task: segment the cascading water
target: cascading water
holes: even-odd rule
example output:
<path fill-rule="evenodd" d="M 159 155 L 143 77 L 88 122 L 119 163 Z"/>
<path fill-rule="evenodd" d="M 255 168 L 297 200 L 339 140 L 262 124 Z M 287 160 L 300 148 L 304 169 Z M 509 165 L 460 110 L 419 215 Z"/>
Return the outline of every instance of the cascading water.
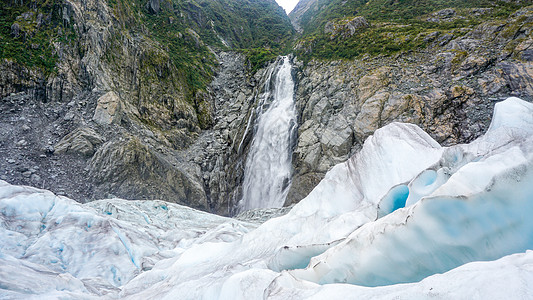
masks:
<path fill-rule="evenodd" d="M 243 186 L 243 197 L 239 203 L 238 208 L 239 212 L 257 208 L 278 207 L 283 206 L 289 189 L 291 176 L 291 146 L 294 139 L 296 127 L 296 114 L 293 100 L 294 92 L 294 83 L 291 73 L 291 64 L 288 57 L 284 57 L 282 63 L 276 67 L 274 77 L 274 92 L 270 94 L 269 78 L 265 87 L 267 93 L 257 109 L 258 118 L 255 128 L 255 133 L 249 153 L 246 161 Z"/>

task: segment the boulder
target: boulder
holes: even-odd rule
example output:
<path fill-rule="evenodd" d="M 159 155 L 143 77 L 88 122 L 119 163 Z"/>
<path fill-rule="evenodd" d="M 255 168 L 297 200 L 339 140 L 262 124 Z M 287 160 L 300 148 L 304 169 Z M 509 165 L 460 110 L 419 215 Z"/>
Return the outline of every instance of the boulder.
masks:
<path fill-rule="evenodd" d="M 96 184 L 96 196 L 103 197 L 110 193 L 119 197 L 127 199 L 157 199 L 186 205 L 203 210 L 208 210 L 207 198 L 201 184 L 201 179 L 196 176 L 193 168 L 187 169 L 186 163 L 176 167 L 162 155 L 146 145 L 139 139 L 132 136 L 110 141 L 101 146 L 90 161 L 90 177 Z"/>
<path fill-rule="evenodd" d="M 347 31 L 347 36 L 351 36 L 355 33 L 357 29 L 366 28 L 370 26 L 368 22 L 364 17 L 360 16 L 352 19 L 346 23 L 344 27 Z"/>
<path fill-rule="evenodd" d="M 116 93 L 112 91 L 110 91 L 99 98 L 97 102 L 97 106 L 92 120 L 99 124 L 104 125 L 108 125 L 120 122 L 122 114 L 121 108 L 121 104 L 120 99 Z"/>
<path fill-rule="evenodd" d="M 156 14 L 160 11 L 160 4 L 161 0 L 149 0 L 146 4 L 146 8 L 147 8 L 149 12 Z"/>
<path fill-rule="evenodd" d="M 65 153 L 70 154 L 76 154 L 89 157 L 93 155 L 95 151 L 97 146 L 104 142 L 104 140 L 97 132 L 90 128 L 84 127 L 86 128 L 79 128 L 68 134 L 59 141 L 54 147 L 55 151 L 54 153 L 59 154 Z"/>
<path fill-rule="evenodd" d="M 437 17 L 444 18 L 448 18 L 456 15 L 456 11 L 454 9 L 448 8 L 446 9 L 445 9 L 435 12 L 433 15 Z"/>
<path fill-rule="evenodd" d="M 19 37 L 21 29 L 20 25 L 18 23 L 14 23 L 11 27 L 11 35 L 16 38 Z"/>
<path fill-rule="evenodd" d="M 456 14 L 457 14 L 455 10 L 450 8 L 446 8 L 448 9 L 443 9 L 432 14 L 432 17 L 428 18 L 427 21 L 432 22 L 446 22 L 453 21 L 455 18 Z"/>
<path fill-rule="evenodd" d="M 358 16 L 351 19 L 346 19 L 336 22 L 330 21 L 326 23 L 324 28 L 324 32 L 330 34 L 330 39 L 340 35 L 345 38 L 351 37 L 355 34 L 358 29 L 366 28 L 370 26 L 369 22 L 362 16 Z"/>

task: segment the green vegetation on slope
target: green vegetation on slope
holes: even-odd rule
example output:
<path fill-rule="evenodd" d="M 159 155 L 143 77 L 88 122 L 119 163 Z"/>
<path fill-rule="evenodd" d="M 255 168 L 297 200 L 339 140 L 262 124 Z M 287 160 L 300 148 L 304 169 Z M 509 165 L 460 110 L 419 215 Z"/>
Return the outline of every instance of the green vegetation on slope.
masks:
<path fill-rule="evenodd" d="M 214 58 L 207 46 L 223 49 L 242 49 L 244 53 L 260 54 L 258 58 L 250 54 L 252 67 L 256 65 L 263 57 L 262 52 L 274 53 L 278 54 L 288 50 L 293 37 L 294 31 L 287 16 L 282 9 L 272 0 L 199 0 L 195 1 L 187 0 L 161 0 L 159 11 L 154 11 L 146 5 L 147 0 L 108 0 L 109 6 L 113 9 L 119 20 L 123 20 L 124 29 L 132 31 L 141 31 L 148 29 L 150 37 L 156 40 L 169 55 L 173 63 L 178 69 L 183 71 L 188 83 L 194 89 L 203 89 L 212 76 L 212 68 L 214 64 Z M 260 51 L 248 51 L 248 49 L 263 49 Z"/>
<path fill-rule="evenodd" d="M 452 35 L 456 37 L 466 33 L 465 28 L 471 28 L 487 20 L 498 20 L 507 18 L 509 14 L 526 5 L 531 5 L 533 1 L 524 1 L 520 4 L 502 1 L 482 0 L 347 0 L 319 0 L 308 10 L 303 14 L 300 21 L 303 31 L 297 52 L 301 57 L 308 59 L 312 57 L 326 59 L 348 59 L 367 54 L 372 55 L 387 54 L 424 48 L 429 40 L 425 38 L 432 34 L 436 36 Z M 363 16 L 370 22 L 371 26 L 367 28 L 360 28 L 352 36 L 333 35 L 324 31 L 326 24 L 330 22 L 338 24 L 357 16 Z M 439 17 L 430 15 L 435 12 L 447 8 L 454 8 L 456 15 L 440 20 L 434 20 Z M 476 8 L 486 8 L 486 10 L 477 10 L 477 13 L 473 13 Z"/>
<path fill-rule="evenodd" d="M 269 49 L 261 48 L 253 48 L 251 49 L 243 49 L 242 51 L 246 56 L 250 64 L 251 72 L 254 73 L 260 68 L 266 64 L 264 63 L 271 61 L 279 55 L 277 53 Z"/>
<path fill-rule="evenodd" d="M 162 49 L 166 51 L 174 65 L 181 71 L 192 89 L 202 89 L 212 76 L 214 58 L 208 46 L 223 49 L 261 49 L 250 53 L 260 53 L 259 57 L 252 57 L 252 66 L 264 58 L 263 52 L 280 54 L 289 51 L 294 32 L 289 20 L 282 9 L 272 0 L 160 0 L 160 10 L 154 12 L 147 4 L 150 0 L 107 0 L 108 4 L 124 32 L 140 33 L 160 43 Z M 65 0 L 10 1 L 0 4 L 0 59 L 7 59 L 29 68 L 42 70 L 46 75 L 55 72 L 58 58 L 53 43 L 64 42 L 74 41 L 76 37 L 71 24 L 62 19 Z M 12 26 L 18 29 L 18 34 L 13 34 Z"/>
<path fill-rule="evenodd" d="M 56 69 L 56 63 L 58 58 L 53 45 L 54 42 L 68 42 L 75 39 L 75 35 L 70 24 L 63 21 L 61 17 L 62 0 L 36 0 L 34 1 L 25 1 L 18 4 L 9 2 L 0 4 L 0 60 L 9 60 L 24 66 L 41 70 L 45 74 L 52 74 Z"/>
<path fill-rule="evenodd" d="M 249 49 L 262 47 L 279 51 L 286 49 L 292 38 L 293 33 L 293 29 L 289 19 L 285 14 L 282 8 L 278 6 L 274 0 L 220 0 L 216 1 L 210 0 L 201 0 L 197 1 L 186 1 L 184 4 L 184 10 L 190 15 L 203 15 L 203 18 L 195 18 L 194 22 L 202 37 L 211 38 L 209 42 L 220 43 L 221 38 L 234 48 Z"/>
<path fill-rule="evenodd" d="M 142 42 L 141 53 L 136 59 L 140 68 L 137 75 L 142 86 L 137 94 L 143 103 L 138 105 L 157 112 L 143 114 L 143 122 L 166 129 L 168 125 L 153 119 L 154 114 L 163 115 L 162 111 L 179 115 L 189 113 L 182 110 L 187 110 L 181 101 L 185 101 L 194 108 L 200 128 L 208 128 L 212 123 L 209 106 L 205 101 L 205 88 L 212 79 L 217 64 L 212 49 L 233 49 L 245 53 L 250 62 L 251 68 L 254 72 L 265 62 L 274 56 L 290 48 L 294 32 L 290 21 L 281 8 L 272 0 L 106 0 L 120 28 L 114 28 L 121 33 L 112 35 L 112 46 L 107 48 L 106 59 L 119 74 L 125 53 L 121 52 L 122 36 L 131 37 Z M 152 99 L 151 93 L 157 94 L 157 102 L 171 103 L 167 105 L 148 103 L 143 99 Z M 155 91 L 149 86 L 152 82 L 159 82 Z M 173 116 L 165 116 L 161 120 L 171 120 Z M 185 126 L 194 132 L 193 124 Z M 171 109 L 162 109 L 161 105 Z M 186 99 L 181 99 L 180 93 Z"/>

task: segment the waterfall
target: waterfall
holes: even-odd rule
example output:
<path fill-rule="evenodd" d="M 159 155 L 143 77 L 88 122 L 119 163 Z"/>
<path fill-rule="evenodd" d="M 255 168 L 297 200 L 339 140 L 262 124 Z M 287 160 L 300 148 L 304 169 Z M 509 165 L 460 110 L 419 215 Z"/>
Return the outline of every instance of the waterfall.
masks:
<path fill-rule="evenodd" d="M 293 98 L 294 94 L 294 83 L 291 73 L 291 64 L 288 57 L 284 57 L 281 64 L 271 71 L 269 77 L 274 76 L 273 94 L 270 90 L 270 77 L 265 86 L 266 91 L 256 111 L 257 115 L 254 138 L 246 160 L 243 187 L 243 197 L 239 203 L 238 208 L 239 212 L 257 208 L 276 207 L 283 207 L 290 185 L 292 156 L 291 149 L 294 139 L 296 128 L 296 115 Z"/>

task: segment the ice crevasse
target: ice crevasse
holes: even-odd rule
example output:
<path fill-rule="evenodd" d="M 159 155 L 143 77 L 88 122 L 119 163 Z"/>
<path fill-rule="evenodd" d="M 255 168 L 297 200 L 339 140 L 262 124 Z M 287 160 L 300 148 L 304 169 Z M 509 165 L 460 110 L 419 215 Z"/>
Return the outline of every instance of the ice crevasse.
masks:
<path fill-rule="evenodd" d="M 442 298 L 533 298 L 533 242 L 533 104 L 513 97 L 496 104 L 491 125 L 485 134 L 470 144 L 442 147 L 418 127 L 412 124 L 392 123 L 378 130 L 365 141 L 363 148 L 346 162 L 335 166 L 309 195 L 284 216 L 272 219 L 259 226 L 203 213 L 158 201 L 132 202 L 117 199 L 103 200 L 83 205 L 41 190 L 0 183 L 0 294 L 16 299 L 29 295 L 49 295 L 143 299 L 284 299 L 361 297 L 366 299 L 387 297 Z M 21 279 L 40 278 L 39 289 L 26 286 Z M 16 269 L 20 271 L 14 278 L 6 275 Z"/>

